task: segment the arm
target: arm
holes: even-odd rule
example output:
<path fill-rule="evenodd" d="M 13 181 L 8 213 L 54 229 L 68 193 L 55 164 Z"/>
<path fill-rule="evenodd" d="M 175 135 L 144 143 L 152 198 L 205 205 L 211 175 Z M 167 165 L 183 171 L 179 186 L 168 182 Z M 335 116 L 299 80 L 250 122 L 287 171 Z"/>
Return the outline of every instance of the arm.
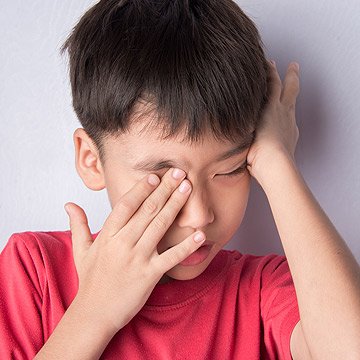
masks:
<path fill-rule="evenodd" d="M 264 190 L 267 196 L 289 265 L 296 290 L 303 334 L 313 359 L 360 359 L 360 269 L 354 257 L 344 241 L 313 196 L 295 165 L 289 158 L 280 155 L 271 162 L 272 171 L 264 176 L 257 179 Z"/>
<path fill-rule="evenodd" d="M 76 297 L 63 316 L 61 320 L 39 353 L 35 356 L 34 360 L 49 359 L 99 359 L 104 350 L 115 333 L 100 319 L 95 319 L 93 314 L 80 304 Z"/>
<path fill-rule="evenodd" d="M 295 330 L 292 346 L 297 352 L 293 354 L 295 360 L 304 358 L 298 354 L 310 352 L 312 359 L 360 359 L 360 268 L 351 252 L 310 191 L 295 164 L 294 153 L 299 134 L 295 119 L 295 110 L 296 98 L 299 92 L 299 77 L 298 68 L 294 65 L 289 66 L 283 85 L 274 63 L 269 67 L 270 77 L 270 90 L 269 101 L 263 115 L 263 123 L 256 136 L 256 140 L 249 150 L 247 158 L 249 171 L 263 188 L 269 202 L 294 282 L 301 319 Z"/>

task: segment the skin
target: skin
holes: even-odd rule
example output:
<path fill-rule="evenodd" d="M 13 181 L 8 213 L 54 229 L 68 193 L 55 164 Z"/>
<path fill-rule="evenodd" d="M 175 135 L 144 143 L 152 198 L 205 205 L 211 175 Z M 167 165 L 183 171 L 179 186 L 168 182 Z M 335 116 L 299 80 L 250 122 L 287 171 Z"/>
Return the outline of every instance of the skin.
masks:
<path fill-rule="evenodd" d="M 166 157 L 175 161 L 185 171 L 187 182 L 193 186 L 182 208 L 176 208 L 177 213 L 175 218 L 165 233 L 158 243 L 157 248 L 159 254 L 164 253 L 168 248 L 176 245 L 198 230 L 204 232 L 207 242 L 212 246 L 210 255 L 203 263 L 193 266 L 176 265 L 165 273 L 159 282 L 164 283 L 172 279 L 183 280 L 191 279 L 201 274 L 219 251 L 230 239 L 242 221 L 247 205 L 250 187 L 250 175 L 247 170 L 235 176 L 230 177 L 222 175 L 231 172 L 245 162 L 248 149 L 239 154 L 220 162 L 214 161 L 219 155 L 235 147 L 236 143 L 216 141 L 211 135 L 204 136 L 202 144 L 191 144 L 175 139 L 161 140 L 157 131 L 147 131 L 138 135 L 143 124 L 136 124 L 129 132 L 117 139 L 107 140 L 106 147 L 107 159 L 99 177 L 107 191 L 112 208 L 119 202 L 126 192 L 130 191 L 138 182 L 151 173 L 155 174 L 161 178 L 170 176 L 172 169 L 163 169 L 155 172 L 134 170 L 133 165 L 141 160 L 148 154 L 152 154 L 155 159 L 161 159 L 163 154 L 175 154 Z M 75 134 L 75 138 L 79 143 L 79 152 L 83 141 L 90 141 L 82 129 L 78 129 Z"/>
<path fill-rule="evenodd" d="M 108 145 L 108 165 L 102 165 L 96 151 L 80 129 L 74 133 L 77 171 L 86 185 L 93 190 L 107 189 L 112 210 L 97 238 L 93 243 L 85 211 L 73 203 L 66 203 L 72 235 L 74 259 L 79 279 L 79 290 L 74 300 L 42 349 L 35 359 L 80 359 L 99 358 L 113 335 L 130 321 L 146 302 L 156 284 L 171 278 L 182 280 L 194 278 L 202 272 L 220 249 L 226 244 L 241 223 L 247 204 L 251 175 L 262 186 L 269 201 L 294 281 L 301 318 L 291 336 L 291 352 L 294 360 L 342 358 L 358 359 L 360 354 L 359 333 L 360 269 L 355 259 L 307 187 L 296 166 L 294 156 L 299 133 L 295 118 L 295 107 L 299 89 L 299 77 L 297 63 L 289 65 L 283 84 L 274 64 L 271 68 L 271 90 L 268 104 L 263 113 L 263 126 L 257 130 L 255 141 L 246 152 L 216 165 L 213 160 L 221 153 L 231 148 L 233 144 L 215 141 L 210 135 L 205 137 L 203 142 L 190 147 L 175 139 L 165 143 L 156 139 L 156 133 L 147 133 L 145 142 L 138 142 L 135 126 L 125 140 L 110 139 Z M 172 168 L 159 174 L 161 181 L 158 185 L 148 184 L 148 175 L 132 172 L 130 168 L 135 160 L 148 154 L 172 154 L 186 173 L 179 180 L 172 177 Z M 201 231 L 212 245 L 211 254 L 204 263 L 186 268 L 178 264 L 203 244 L 194 240 L 194 234 Z M 246 156 L 248 171 L 230 180 L 217 175 L 234 170 Z M 182 193 L 177 189 L 183 180 L 192 186 L 192 192 Z M 75 341 L 80 332 L 82 341 Z M 328 301 L 324 302 L 324 293 Z M 308 259 L 305 265 L 303 259 Z"/>

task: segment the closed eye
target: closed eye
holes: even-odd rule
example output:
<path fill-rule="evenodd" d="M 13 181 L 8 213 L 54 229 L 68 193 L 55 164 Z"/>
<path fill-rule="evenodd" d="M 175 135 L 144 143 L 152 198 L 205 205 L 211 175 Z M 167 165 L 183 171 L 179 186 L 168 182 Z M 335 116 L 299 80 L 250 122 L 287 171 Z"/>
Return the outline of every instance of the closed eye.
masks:
<path fill-rule="evenodd" d="M 233 171 L 229 173 L 223 174 L 217 174 L 218 176 L 222 176 L 231 177 L 239 175 L 243 173 L 247 170 L 247 163 L 245 160 L 245 163 L 238 168 Z"/>
<path fill-rule="evenodd" d="M 247 161 L 245 161 L 241 166 L 229 173 L 221 174 L 217 174 L 214 176 L 223 176 L 231 178 L 232 177 L 238 176 L 244 173 L 247 169 Z M 161 177 L 165 174 L 165 173 L 170 167 L 166 167 L 162 168 L 162 170 L 167 170 L 162 174 L 156 174 Z M 156 169 L 159 170 L 161 170 L 160 169 Z"/>

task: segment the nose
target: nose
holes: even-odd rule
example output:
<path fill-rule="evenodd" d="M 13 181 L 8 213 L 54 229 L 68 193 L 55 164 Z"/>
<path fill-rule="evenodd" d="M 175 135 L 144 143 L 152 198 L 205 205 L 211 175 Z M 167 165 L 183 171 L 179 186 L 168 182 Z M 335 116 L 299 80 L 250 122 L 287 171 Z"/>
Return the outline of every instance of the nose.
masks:
<path fill-rule="evenodd" d="M 178 214 L 175 220 L 179 227 L 190 227 L 195 229 L 199 229 L 203 228 L 214 221 L 214 213 L 207 194 L 205 190 L 197 189 L 193 188 L 192 192 L 189 197 L 187 201 Z"/>

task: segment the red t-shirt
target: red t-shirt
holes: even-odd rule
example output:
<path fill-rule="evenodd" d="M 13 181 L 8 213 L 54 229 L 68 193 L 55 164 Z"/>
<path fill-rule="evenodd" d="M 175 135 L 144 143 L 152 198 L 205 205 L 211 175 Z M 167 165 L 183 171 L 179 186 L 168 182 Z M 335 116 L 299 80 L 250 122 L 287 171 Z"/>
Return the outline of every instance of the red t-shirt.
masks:
<path fill-rule="evenodd" d="M 285 256 L 273 254 L 263 256 L 245 255 L 235 251 L 221 250 L 203 273 L 194 279 L 185 281 L 174 281 L 156 285 L 147 302 L 137 315 L 113 337 L 100 359 L 158 359 L 162 360 L 187 359 L 239 359 L 243 360 L 276 359 L 291 360 L 290 345 L 291 332 L 300 318 L 294 286 Z M 47 340 L 75 296 L 78 285 L 76 270 L 73 260 L 70 231 L 56 232 L 25 232 L 12 235 L 0 256 L 0 359 L 32 359 Z"/>

